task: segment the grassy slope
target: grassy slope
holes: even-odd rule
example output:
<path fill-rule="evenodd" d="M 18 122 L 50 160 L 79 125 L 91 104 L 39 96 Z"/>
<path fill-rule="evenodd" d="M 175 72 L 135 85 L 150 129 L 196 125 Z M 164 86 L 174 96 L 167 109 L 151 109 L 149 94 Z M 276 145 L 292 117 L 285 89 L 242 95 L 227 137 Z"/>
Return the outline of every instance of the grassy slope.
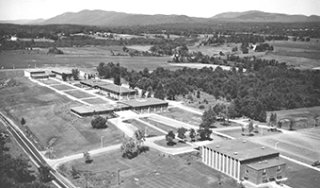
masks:
<path fill-rule="evenodd" d="M 100 137 L 104 135 L 104 145 L 110 145 L 121 142 L 122 132 L 112 125 L 108 129 L 102 130 L 96 130 L 92 129 L 90 124 L 91 118 L 79 118 L 71 113 L 69 109 L 72 106 L 78 106 L 79 104 L 74 102 L 67 98 L 58 94 L 47 88 L 39 86 L 24 78 L 16 78 L 17 81 L 20 82 L 20 86 L 12 88 L 7 88 L 0 90 L 1 101 L 0 99 L 1 112 L 3 111 L 18 124 L 22 116 L 27 120 L 27 125 L 38 139 L 40 145 L 44 148 L 48 146 L 50 140 L 53 138 L 57 139 L 53 145 L 56 156 L 61 156 L 100 147 Z"/>
<path fill-rule="evenodd" d="M 205 188 L 210 187 L 217 187 L 218 173 L 212 169 L 202 164 L 198 161 L 189 161 L 178 156 L 172 157 L 163 157 L 159 152 L 152 150 L 142 154 L 130 160 L 122 158 L 119 151 L 102 155 L 93 158 L 93 164 L 85 164 L 83 159 L 74 161 L 65 165 L 69 172 L 71 165 L 82 171 L 88 170 L 94 172 L 89 179 L 89 184 L 93 184 L 97 187 L 102 187 L 104 180 L 108 180 L 113 184 L 117 183 L 116 176 L 111 176 L 112 173 L 116 173 L 119 168 L 121 170 L 120 175 L 121 183 L 120 187 L 147 187 L 162 188 L 171 187 L 175 188 L 182 187 L 201 187 Z M 223 182 L 223 188 L 235 188 L 236 184 L 229 178 L 221 174 L 221 179 Z M 78 185 L 84 184 L 84 178 L 82 175 L 80 179 L 73 180 Z M 68 171 L 68 176 L 71 176 Z"/>

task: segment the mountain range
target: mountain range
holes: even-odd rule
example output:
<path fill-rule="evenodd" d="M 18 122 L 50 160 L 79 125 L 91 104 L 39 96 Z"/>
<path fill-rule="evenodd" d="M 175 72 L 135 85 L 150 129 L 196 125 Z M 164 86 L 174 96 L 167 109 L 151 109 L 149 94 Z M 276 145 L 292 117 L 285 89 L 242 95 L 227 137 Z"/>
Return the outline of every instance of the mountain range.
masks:
<path fill-rule="evenodd" d="M 0 23 L 30 24 L 71 24 L 84 25 L 107 26 L 122 26 L 145 25 L 167 24 L 180 23 L 199 23 L 222 22 L 281 22 L 285 23 L 298 22 L 320 22 L 320 16 L 314 15 L 309 16 L 301 15 L 292 15 L 276 13 L 271 13 L 259 11 L 231 12 L 227 12 L 215 15 L 215 16 L 208 18 L 191 17 L 184 15 L 168 15 L 158 14 L 154 15 L 136 14 L 132 14 L 120 12 L 99 10 L 83 10 L 79 12 L 67 12 L 57 16 L 48 19 L 26 20 L 20 20 L 0 21 Z"/>

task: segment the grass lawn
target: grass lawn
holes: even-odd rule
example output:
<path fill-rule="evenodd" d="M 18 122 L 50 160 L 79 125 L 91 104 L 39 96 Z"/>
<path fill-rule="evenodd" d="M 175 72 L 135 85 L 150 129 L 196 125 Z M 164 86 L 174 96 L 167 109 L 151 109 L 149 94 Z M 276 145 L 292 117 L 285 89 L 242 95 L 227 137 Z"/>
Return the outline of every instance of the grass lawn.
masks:
<path fill-rule="evenodd" d="M 171 131 L 175 132 L 178 130 L 175 128 L 162 123 L 155 121 L 152 120 L 148 118 L 141 118 L 141 120 L 145 121 L 163 130 L 167 132 Z"/>
<path fill-rule="evenodd" d="M 163 135 L 165 134 L 161 132 L 148 126 L 145 124 L 134 119 L 130 119 L 123 122 L 131 124 L 134 126 L 139 130 L 146 130 L 147 127 L 147 133 L 148 137 L 157 136 Z"/>
<path fill-rule="evenodd" d="M 91 104 L 104 104 L 108 103 L 108 102 L 100 98 L 93 98 L 91 99 L 86 99 L 82 100 L 84 101 Z"/>
<path fill-rule="evenodd" d="M 70 170 L 72 166 L 80 171 L 89 171 L 93 172 L 88 178 L 88 184 L 98 188 L 105 187 L 109 184 L 113 185 L 117 183 L 117 171 L 120 170 L 120 187 L 131 188 L 141 187 L 164 188 L 178 188 L 182 187 L 191 188 L 207 188 L 218 187 L 218 180 L 221 180 L 223 188 L 234 188 L 237 186 L 234 180 L 221 174 L 214 170 L 206 166 L 199 161 L 195 160 L 190 161 L 188 157 L 176 156 L 165 157 L 155 150 L 151 149 L 151 150 L 141 154 L 133 159 L 123 159 L 119 150 L 111 153 L 107 153 L 101 156 L 93 157 L 93 162 L 90 164 L 85 164 L 83 159 L 70 162 L 64 165 L 64 173 L 78 186 L 83 186 L 85 183 L 84 173 L 82 172 L 79 179 L 73 179 L 70 175 Z"/>
<path fill-rule="evenodd" d="M 69 87 L 71 86 L 60 84 L 62 85 L 54 85 L 50 86 L 52 87 L 59 90 L 67 90 L 76 89 L 72 87 Z"/>
<path fill-rule="evenodd" d="M 159 114 L 173 119 L 187 123 L 193 125 L 200 125 L 202 121 L 201 116 L 197 114 L 192 113 L 181 109 L 179 108 L 168 108 L 168 110 Z"/>
<path fill-rule="evenodd" d="M 314 170 L 297 164 L 290 161 L 285 160 L 285 161 L 287 164 L 287 174 L 288 180 L 284 183 L 287 185 L 298 188 L 314 188 L 319 187 L 320 183 L 320 172 Z"/>
<path fill-rule="evenodd" d="M 154 142 L 156 144 L 164 147 L 173 148 L 178 148 L 182 147 L 191 146 L 187 144 L 182 142 L 178 142 L 180 141 L 176 139 L 173 140 L 174 144 L 171 146 L 167 145 L 167 141 L 164 139 L 160 140 L 158 140 Z"/>
<path fill-rule="evenodd" d="M 77 90 L 73 90 L 75 91 L 66 91 L 65 93 L 77 98 L 85 98 L 94 97 L 94 96 L 84 92 Z"/>
<path fill-rule="evenodd" d="M 55 156 L 60 157 L 74 153 L 78 153 L 100 147 L 100 142 L 101 136 L 104 136 L 104 146 L 111 145 L 116 143 L 120 143 L 122 138 L 122 132 L 112 125 L 108 128 L 103 130 L 97 130 L 92 128 L 90 124 L 92 118 L 79 118 L 70 112 L 70 107 L 77 106 L 80 104 L 73 101 L 64 96 L 60 95 L 45 87 L 40 86 L 30 81 L 26 78 L 15 78 L 20 84 L 19 86 L 11 88 L 5 88 L 0 90 L 0 109 L 18 125 L 22 117 L 27 120 L 26 126 L 28 126 L 34 136 L 33 140 L 40 149 L 45 149 L 48 145 L 53 146 Z"/>
<path fill-rule="evenodd" d="M 50 79 L 43 79 L 41 80 L 37 80 L 45 84 L 49 85 L 62 84 L 60 82 Z"/>

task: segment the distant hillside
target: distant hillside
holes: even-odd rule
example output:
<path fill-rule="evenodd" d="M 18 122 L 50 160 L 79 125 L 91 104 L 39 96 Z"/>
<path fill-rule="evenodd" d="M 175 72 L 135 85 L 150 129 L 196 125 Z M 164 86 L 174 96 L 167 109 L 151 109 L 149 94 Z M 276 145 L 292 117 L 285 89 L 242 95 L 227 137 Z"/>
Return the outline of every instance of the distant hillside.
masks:
<path fill-rule="evenodd" d="M 49 19 L 45 20 L 41 19 L 33 20 L 22 20 L 4 21 L 0 21 L 0 23 L 30 24 L 74 24 L 81 25 L 104 26 L 123 26 L 146 25 L 171 24 L 178 24 L 210 23 L 219 21 L 220 22 L 281 22 L 285 23 L 296 22 L 320 22 L 320 16 L 312 15 L 313 16 L 297 15 L 291 15 L 275 13 L 270 13 L 259 11 L 233 12 L 229 12 L 218 14 L 210 18 L 203 18 L 191 17 L 184 15 L 165 15 L 159 14 L 155 15 L 131 14 L 119 12 L 99 10 L 81 10 L 83 11 L 72 13 L 74 12 L 67 12 Z"/>
<path fill-rule="evenodd" d="M 118 12 L 111 11 L 95 10 L 85 10 L 75 13 L 65 13 L 49 19 L 43 22 L 42 24 L 70 24 L 93 25 L 105 25 L 120 26 L 143 25 L 161 24 L 170 23 L 190 23 L 202 21 L 207 20 L 204 18 L 198 18 L 190 17 L 183 15 L 152 15 L 134 14 L 130 14 Z"/>
<path fill-rule="evenodd" d="M 244 12 L 229 12 L 218 14 L 210 18 L 213 20 L 221 21 L 242 22 L 294 22 L 319 22 L 320 20 L 320 16 L 316 16 L 314 15 L 310 16 L 300 15 L 292 15 L 275 13 L 271 13 L 259 11 L 248 11 Z"/>

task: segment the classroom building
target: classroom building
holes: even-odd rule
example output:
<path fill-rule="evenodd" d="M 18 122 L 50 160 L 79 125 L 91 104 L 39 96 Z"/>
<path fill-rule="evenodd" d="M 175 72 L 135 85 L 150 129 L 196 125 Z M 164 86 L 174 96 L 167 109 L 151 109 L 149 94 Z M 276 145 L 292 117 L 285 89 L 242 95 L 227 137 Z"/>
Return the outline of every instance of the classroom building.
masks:
<path fill-rule="evenodd" d="M 122 101 L 120 102 L 131 107 L 131 109 L 138 113 L 146 113 L 157 112 L 161 112 L 166 110 L 168 106 L 168 102 L 165 101 L 160 99 L 154 98 L 143 98 L 139 99 L 134 99 L 126 101 Z"/>
<path fill-rule="evenodd" d="M 251 142 L 244 140 L 239 139 L 235 139 L 202 146 L 201 150 L 202 154 L 202 162 L 208 166 L 225 174 L 231 177 L 239 182 L 245 180 L 257 185 L 259 184 L 266 183 L 272 181 L 282 181 L 286 179 L 286 163 L 280 158 L 279 154 L 276 150 Z"/>

